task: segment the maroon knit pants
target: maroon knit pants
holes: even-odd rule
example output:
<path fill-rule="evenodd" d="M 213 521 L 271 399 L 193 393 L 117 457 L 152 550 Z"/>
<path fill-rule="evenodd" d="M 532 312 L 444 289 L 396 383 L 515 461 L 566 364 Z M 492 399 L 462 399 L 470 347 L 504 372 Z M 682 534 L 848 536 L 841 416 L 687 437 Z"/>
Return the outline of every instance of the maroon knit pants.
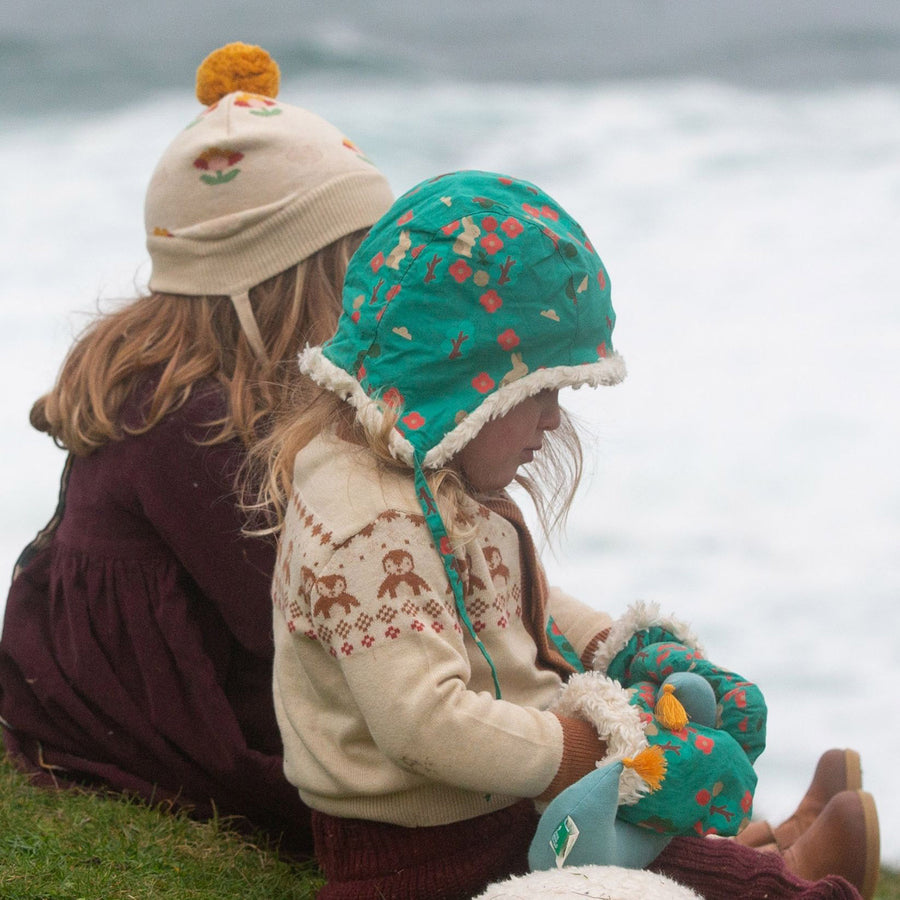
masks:
<path fill-rule="evenodd" d="M 762 852 L 729 840 L 680 837 L 673 839 L 648 868 L 690 888 L 707 900 L 778 900 L 785 897 L 794 900 L 861 900 L 860 894 L 841 876 L 829 876 L 813 883 L 799 878 L 788 871 L 779 853 Z"/>
<path fill-rule="evenodd" d="M 532 801 L 523 801 L 499 812 L 445 826 L 410 828 L 360 820 L 337 818 L 313 811 L 312 821 L 317 858 L 328 882 L 318 895 L 319 900 L 468 900 L 490 884 L 527 871 L 527 852 L 538 821 Z M 859 893 L 843 878 L 833 876 L 811 883 L 791 874 L 777 853 L 766 853 L 726 840 L 683 837 L 674 839 L 648 868 L 686 886 L 708 900 L 861 900 Z"/>
<path fill-rule="evenodd" d="M 527 851 L 537 826 L 538 817 L 532 801 L 521 801 L 504 810 L 449 825 L 414 828 L 360 820 L 337 818 L 313 811 L 312 822 L 317 860 L 327 879 L 327 884 L 318 895 L 319 900 L 469 900 L 493 881 L 527 872 Z"/>

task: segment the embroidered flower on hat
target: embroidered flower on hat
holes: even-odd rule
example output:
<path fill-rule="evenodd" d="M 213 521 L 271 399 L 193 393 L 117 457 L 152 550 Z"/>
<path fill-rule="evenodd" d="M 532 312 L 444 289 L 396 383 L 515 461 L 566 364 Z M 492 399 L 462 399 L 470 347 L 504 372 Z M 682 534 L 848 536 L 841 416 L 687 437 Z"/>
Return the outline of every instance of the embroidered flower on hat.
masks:
<path fill-rule="evenodd" d="M 193 167 L 202 170 L 206 173 L 212 171 L 216 174 L 201 174 L 200 180 L 209 185 L 216 185 L 226 183 L 234 179 L 240 173 L 240 169 L 233 167 L 244 158 L 244 154 L 238 151 L 227 150 L 216 147 L 211 147 L 201 153 L 193 162 Z"/>
<path fill-rule="evenodd" d="M 282 111 L 277 102 L 269 98 L 256 94 L 245 93 L 239 95 L 234 101 L 234 106 L 248 109 L 250 114 L 260 116 L 269 116 L 280 115 Z"/>

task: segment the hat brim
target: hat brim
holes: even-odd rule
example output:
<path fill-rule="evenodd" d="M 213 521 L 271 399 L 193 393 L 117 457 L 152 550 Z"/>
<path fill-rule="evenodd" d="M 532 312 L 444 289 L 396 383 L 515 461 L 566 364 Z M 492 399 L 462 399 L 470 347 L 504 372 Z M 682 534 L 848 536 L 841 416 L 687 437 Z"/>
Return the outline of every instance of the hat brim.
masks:
<path fill-rule="evenodd" d="M 443 466 L 470 442 L 487 422 L 503 416 L 524 400 L 542 391 L 587 385 L 592 387 L 616 385 L 626 377 L 625 361 L 617 352 L 591 363 L 573 366 L 559 366 L 536 370 L 501 386 L 443 437 L 439 443 L 426 451 L 421 460 L 422 467 L 434 469 Z M 383 406 L 378 398 L 369 396 L 356 378 L 327 358 L 320 347 L 307 347 L 299 355 L 299 369 L 321 386 L 336 393 L 355 408 L 360 422 L 367 431 L 376 432 L 383 424 Z M 391 452 L 398 459 L 412 466 L 417 448 L 398 430 L 394 428 L 389 438 Z"/>

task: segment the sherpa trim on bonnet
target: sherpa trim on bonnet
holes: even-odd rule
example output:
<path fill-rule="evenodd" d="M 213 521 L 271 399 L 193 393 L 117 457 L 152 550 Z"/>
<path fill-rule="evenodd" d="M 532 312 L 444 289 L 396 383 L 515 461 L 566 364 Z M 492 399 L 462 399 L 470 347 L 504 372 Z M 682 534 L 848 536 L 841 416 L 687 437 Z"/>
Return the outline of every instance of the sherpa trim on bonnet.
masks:
<path fill-rule="evenodd" d="M 252 287 L 295 265 L 341 237 L 371 225 L 390 207 L 394 196 L 385 178 L 355 145 L 336 127 L 308 110 L 276 101 L 280 71 L 269 55 L 260 48 L 236 42 L 211 53 L 197 71 L 197 97 L 208 107 L 169 144 L 152 175 L 145 201 L 145 226 L 152 265 L 151 290 L 193 296 L 224 295 L 232 297 L 249 338 L 256 344 L 259 337 L 246 294 Z"/>
<path fill-rule="evenodd" d="M 546 389 L 617 384 L 625 375 L 624 361 L 614 350 L 611 337 L 615 321 L 607 272 L 583 230 L 555 201 L 530 182 L 482 171 L 463 171 L 425 181 L 402 196 L 374 226 L 352 260 L 345 281 L 342 316 L 335 336 L 321 348 L 307 348 L 300 356 L 300 369 L 353 404 L 365 428 L 378 431 L 386 405 L 401 411 L 392 439 L 392 453 L 412 466 L 414 456 L 425 469 L 442 466 L 473 439 L 485 423 L 503 415 L 526 398 Z"/>

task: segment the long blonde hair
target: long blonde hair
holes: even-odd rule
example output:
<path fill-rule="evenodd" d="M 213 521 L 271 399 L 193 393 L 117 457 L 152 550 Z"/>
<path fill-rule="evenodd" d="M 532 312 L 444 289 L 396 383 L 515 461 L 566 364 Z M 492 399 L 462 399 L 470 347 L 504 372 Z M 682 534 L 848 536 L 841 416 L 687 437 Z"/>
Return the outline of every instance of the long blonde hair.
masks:
<path fill-rule="evenodd" d="M 252 447 L 245 464 L 244 483 L 256 485 L 256 500 L 246 504 L 253 525 L 247 530 L 256 534 L 278 534 L 282 529 L 293 486 L 294 461 L 297 454 L 320 433 L 331 430 L 344 440 L 367 448 L 384 471 L 405 471 L 412 477 L 410 466 L 394 457 L 390 450 L 389 436 L 401 413 L 396 407 L 384 404 L 381 428 L 375 433 L 367 431 L 359 421 L 351 404 L 303 375 L 292 387 L 291 394 L 270 432 Z M 583 452 L 577 429 L 567 411 L 560 409 L 560 428 L 546 433 L 542 452 L 528 467 L 527 474 L 517 474 L 515 479 L 532 501 L 544 534 L 549 537 L 563 528 L 582 474 Z M 449 534 L 453 541 L 466 541 L 474 532 L 473 503 L 479 499 L 450 461 L 450 465 L 425 474 Z"/>
<path fill-rule="evenodd" d="M 227 411 L 221 419 L 207 424 L 217 429 L 209 443 L 221 443 L 238 437 L 248 448 L 267 428 L 272 416 L 298 377 L 295 356 L 304 343 L 320 343 L 333 333 L 340 311 L 340 294 L 347 263 L 366 232 L 359 231 L 335 241 L 296 266 L 270 278 L 250 291 L 250 301 L 271 362 L 259 362 L 244 334 L 228 296 L 187 296 L 157 293 L 141 296 L 120 308 L 99 316 L 80 334 L 63 363 L 54 388 L 34 403 L 30 417 L 33 427 L 50 434 L 59 445 L 82 457 L 108 442 L 145 432 L 187 401 L 196 382 L 210 377 L 221 384 L 227 396 Z M 159 371 L 158 381 L 139 424 L 124 423 L 121 414 L 123 404 L 152 371 Z"/>

